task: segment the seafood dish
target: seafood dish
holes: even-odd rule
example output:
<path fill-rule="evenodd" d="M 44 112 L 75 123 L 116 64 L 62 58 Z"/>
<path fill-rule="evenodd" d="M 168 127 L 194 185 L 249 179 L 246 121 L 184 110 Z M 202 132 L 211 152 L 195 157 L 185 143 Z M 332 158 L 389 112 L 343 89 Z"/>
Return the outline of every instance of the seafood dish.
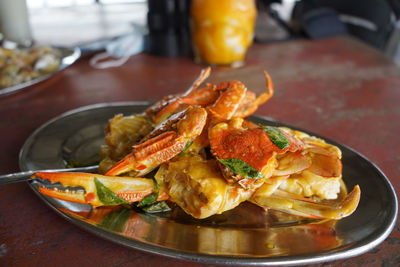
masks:
<path fill-rule="evenodd" d="M 32 177 L 38 184 L 40 193 L 58 199 L 100 207 L 120 206 L 138 209 L 150 213 L 170 211 L 172 207 L 178 207 L 193 218 L 202 219 L 234 209 L 244 201 L 267 210 L 275 210 L 303 218 L 337 220 L 352 214 L 358 206 L 361 192 L 358 185 L 348 192 L 342 176 L 341 152 L 339 148 L 321 139 L 291 128 L 256 124 L 246 119 L 274 95 L 274 87 L 270 76 L 265 72 L 266 90 L 258 96 L 239 81 L 225 81 L 218 84 L 208 83 L 202 88 L 203 81 L 210 75 L 211 69 L 205 68 L 189 89 L 182 93 L 165 97 L 148 108 L 143 113 L 126 116 L 117 113 L 109 122 L 105 130 L 105 145 L 100 148 L 102 159 L 99 165 L 99 173 L 53 172 L 37 172 Z"/>
<path fill-rule="evenodd" d="M 61 63 L 62 54 L 57 49 L 47 46 L 42 46 L 29 49 L 8 49 L 0 46 L 0 89 L 9 87 L 30 81 L 40 77 L 57 71 Z"/>

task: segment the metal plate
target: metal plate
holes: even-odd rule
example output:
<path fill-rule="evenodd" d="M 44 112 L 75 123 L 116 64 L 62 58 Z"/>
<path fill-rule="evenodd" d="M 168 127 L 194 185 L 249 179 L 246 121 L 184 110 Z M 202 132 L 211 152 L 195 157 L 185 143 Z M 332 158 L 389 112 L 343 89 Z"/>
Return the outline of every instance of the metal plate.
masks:
<path fill-rule="evenodd" d="M 39 83 L 47 79 L 48 79 L 57 73 L 63 70 L 74 63 L 81 56 L 81 52 L 79 48 L 78 47 L 74 48 L 70 48 L 54 47 L 54 49 L 56 49 L 60 52 L 61 56 L 61 61 L 60 65 L 57 70 L 55 72 L 43 75 L 35 79 L 22 83 L 12 86 L 4 88 L 0 88 L 0 97 L 3 96 L 18 92 L 18 91 L 29 88 L 29 87 Z"/>
<path fill-rule="evenodd" d="M 340 144 L 326 140 L 342 149 L 343 177 L 349 189 L 359 183 L 362 192 L 359 207 L 352 215 L 339 221 L 332 221 L 315 223 L 299 222 L 296 218 L 277 212 L 267 212 L 249 203 L 244 203 L 233 210 L 202 220 L 196 220 L 185 214 L 177 207 L 171 213 L 157 214 L 145 214 L 133 209 L 119 208 L 99 208 L 92 210 L 90 206 L 65 202 L 41 195 L 37 190 L 37 184 L 30 184 L 34 191 L 53 209 L 69 221 L 99 236 L 129 247 L 161 255 L 199 262 L 250 265 L 287 265 L 316 263 L 342 259 L 362 254 L 381 243 L 390 233 L 394 226 L 397 215 L 397 200 L 393 187 L 383 173 L 372 163 L 358 153 Z M 20 153 L 20 169 L 29 170 L 65 167 L 65 162 L 72 159 L 90 164 L 98 160 L 97 153 L 104 137 L 103 130 L 108 120 L 118 113 L 127 115 L 143 111 L 147 104 L 135 102 L 123 102 L 117 103 L 101 104 L 85 107 L 65 113 L 40 127 L 28 138 Z M 275 126 L 280 125 L 289 126 L 269 119 L 254 116 L 250 119 L 258 123 Z"/>

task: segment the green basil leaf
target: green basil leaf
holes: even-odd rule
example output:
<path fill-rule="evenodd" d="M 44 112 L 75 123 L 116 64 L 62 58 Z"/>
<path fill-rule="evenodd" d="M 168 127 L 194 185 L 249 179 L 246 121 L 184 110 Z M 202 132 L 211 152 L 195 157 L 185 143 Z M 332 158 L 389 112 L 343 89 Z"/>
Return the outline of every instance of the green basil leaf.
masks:
<path fill-rule="evenodd" d="M 154 178 L 156 177 L 152 177 L 152 179 L 154 186 L 154 191 L 158 192 L 159 190 L 159 186 L 156 179 Z"/>
<path fill-rule="evenodd" d="M 188 142 L 185 146 L 183 150 L 177 155 L 179 156 L 183 156 L 184 155 L 186 150 L 193 144 L 193 141 L 191 140 L 189 141 Z"/>
<path fill-rule="evenodd" d="M 108 206 L 124 204 L 128 204 L 129 203 L 125 200 L 121 198 L 111 190 L 102 183 L 95 177 L 94 176 L 94 181 L 96 188 L 97 194 L 99 198 L 99 199 L 104 205 Z"/>
<path fill-rule="evenodd" d="M 267 134 L 272 142 L 281 150 L 285 148 L 289 145 L 289 142 L 285 136 L 281 131 L 279 128 L 271 126 L 261 126 Z"/>
<path fill-rule="evenodd" d="M 142 210 L 149 213 L 166 212 L 171 210 L 171 208 L 164 202 L 166 201 L 160 201 L 162 202 L 157 202 L 155 203 L 142 208 Z"/>
<path fill-rule="evenodd" d="M 158 192 L 155 192 L 155 193 L 148 195 L 144 198 L 142 200 L 138 205 L 138 207 L 142 207 L 147 206 L 156 202 L 157 202 L 158 194 Z"/>
<path fill-rule="evenodd" d="M 264 175 L 246 162 L 240 159 L 232 158 L 228 159 L 218 159 L 218 161 L 228 168 L 234 173 L 239 175 L 247 179 L 259 179 L 264 177 Z"/>
<path fill-rule="evenodd" d="M 123 206 L 123 208 L 116 210 L 113 211 L 106 215 L 98 226 L 99 226 L 108 230 L 114 231 L 117 232 L 122 232 L 124 229 L 124 227 L 130 217 L 131 213 L 129 208 L 124 208 Z"/>

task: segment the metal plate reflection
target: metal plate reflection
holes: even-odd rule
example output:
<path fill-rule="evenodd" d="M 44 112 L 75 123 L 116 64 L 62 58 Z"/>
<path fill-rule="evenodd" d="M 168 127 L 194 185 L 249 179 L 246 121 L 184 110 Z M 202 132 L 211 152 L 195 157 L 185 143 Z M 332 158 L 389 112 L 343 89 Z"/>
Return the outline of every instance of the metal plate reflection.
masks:
<path fill-rule="evenodd" d="M 397 199 L 390 182 L 378 168 L 358 153 L 332 141 L 326 140 L 340 147 L 343 153 L 343 175 L 345 183 L 350 188 L 356 184 L 360 185 L 362 193 L 359 207 L 354 214 L 339 221 L 303 221 L 276 211 L 266 211 L 250 203 L 243 203 L 235 209 L 201 220 L 194 219 L 183 212 L 179 207 L 175 207 L 171 212 L 162 214 L 147 214 L 125 207 L 92 209 L 84 205 L 77 205 L 40 195 L 35 184 L 31 184 L 34 191 L 51 207 L 66 219 L 91 232 L 112 241 L 137 249 L 171 257 L 210 263 L 232 263 L 246 265 L 277 265 L 308 264 L 341 259 L 361 254 L 382 242 L 390 233 L 395 223 L 397 215 Z M 28 170 L 64 167 L 69 158 L 84 155 L 87 163 L 97 160 L 98 147 L 103 139 L 103 130 L 109 118 L 118 113 L 127 115 L 142 111 L 148 103 L 123 102 L 93 105 L 68 112 L 44 124 L 28 138 L 20 153 L 20 166 L 22 170 Z M 266 118 L 252 117 L 254 122 L 272 125 L 285 125 Z"/>

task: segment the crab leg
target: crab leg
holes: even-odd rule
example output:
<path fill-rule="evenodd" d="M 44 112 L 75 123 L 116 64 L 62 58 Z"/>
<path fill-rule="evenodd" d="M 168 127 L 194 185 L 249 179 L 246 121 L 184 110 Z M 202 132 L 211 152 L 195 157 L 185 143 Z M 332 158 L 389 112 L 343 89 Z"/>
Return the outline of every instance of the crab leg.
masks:
<path fill-rule="evenodd" d="M 247 90 L 245 86 L 241 82 L 237 81 L 230 82 L 224 82 L 217 86 L 216 90 L 226 90 L 219 97 L 215 103 L 208 110 L 218 119 L 228 120 L 232 118 L 232 117 L 238 109 L 240 105 L 245 98 Z"/>
<path fill-rule="evenodd" d="M 278 189 L 269 197 L 255 195 L 252 199 L 253 202 L 265 208 L 275 209 L 292 214 L 305 217 L 325 219 L 340 219 L 350 215 L 355 211 L 359 202 L 361 193 L 358 185 L 356 185 L 351 193 L 350 193 L 339 203 L 335 205 L 331 205 L 319 203 L 295 194 L 288 193 Z"/>
<path fill-rule="evenodd" d="M 266 71 L 264 71 L 264 75 L 266 79 L 266 86 L 267 90 L 256 98 L 254 96 L 248 95 L 241 104 L 237 111 L 234 115 L 234 117 L 238 117 L 243 118 L 247 117 L 254 113 L 256 111 L 258 107 L 267 101 L 273 96 L 274 90 L 274 86 L 271 79 L 269 75 Z M 247 92 L 253 94 L 255 94 L 251 92 Z"/>
<path fill-rule="evenodd" d="M 210 67 L 207 68 L 202 70 L 199 76 L 193 83 L 191 87 L 184 93 L 180 96 L 175 97 L 170 100 L 169 100 L 168 104 L 157 113 L 154 118 L 154 123 L 157 125 L 162 122 L 164 121 L 170 116 L 176 112 L 180 105 L 184 103 L 181 99 L 182 98 L 186 98 L 190 97 L 194 94 L 195 94 L 197 89 L 204 80 L 207 79 L 211 71 Z"/>
<path fill-rule="evenodd" d="M 182 96 L 183 97 L 185 97 L 189 96 L 194 93 L 203 81 L 209 77 L 211 70 L 211 69 L 212 68 L 208 67 L 204 69 L 203 68 L 198 78 L 194 81 L 192 85 Z"/>
<path fill-rule="evenodd" d="M 54 186 L 39 184 L 39 192 L 45 195 L 55 198 L 67 201 L 86 204 L 90 204 L 95 207 L 100 206 L 109 206 L 132 203 L 141 200 L 146 196 L 150 194 L 154 191 L 154 183 L 152 179 L 144 178 L 120 177 L 112 177 L 89 173 L 79 173 L 73 172 L 69 173 L 37 172 L 31 178 L 36 179 L 48 180 L 53 184 L 58 183 L 65 188 L 59 189 Z M 158 200 L 164 200 L 168 198 L 168 194 L 162 193 L 158 195 Z"/>

